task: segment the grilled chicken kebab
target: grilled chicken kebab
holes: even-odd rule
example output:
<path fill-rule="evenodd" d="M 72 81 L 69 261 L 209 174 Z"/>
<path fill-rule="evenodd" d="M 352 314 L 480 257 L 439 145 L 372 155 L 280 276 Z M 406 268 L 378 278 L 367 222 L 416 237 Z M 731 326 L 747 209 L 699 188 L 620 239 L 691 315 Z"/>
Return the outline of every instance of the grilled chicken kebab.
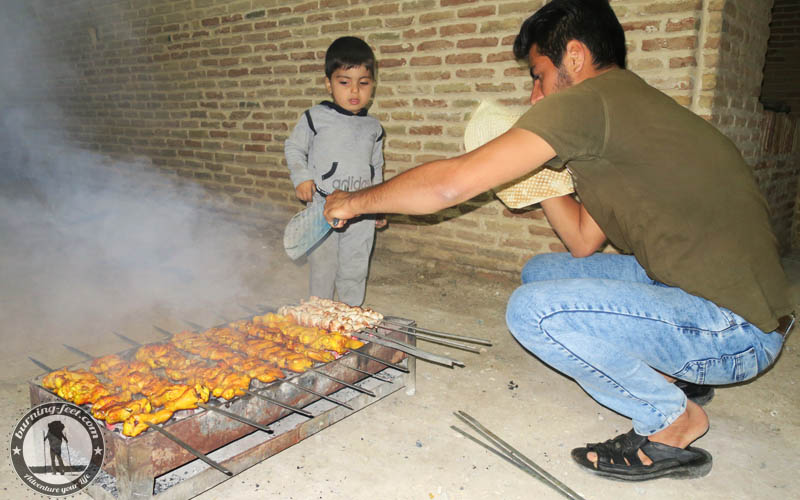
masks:
<path fill-rule="evenodd" d="M 199 403 L 208 401 L 210 395 L 227 399 L 243 395 L 254 378 L 266 383 L 285 377 L 282 368 L 295 372 L 304 372 L 317 361 L 329 362 L 351 349 L 362 347 L 363 343 L 344 334 L 342 328 L 332 332 L 314 325 L 302 326 L 292 317 L 271 313 L 248 320 L 236 321 L 223 328 L 211 328 L 201 333 L 185 331 L 177 334 L 168 342 L 146 344 L 138 349 L 132 362 L 114 354 L 95 359 L 90 366 L 90 371 L 61 369 L 47 374 L 42 381 L 43 386 L 54 391 L 57 395 L 78 405 L 91 404 L 93 416 L 111 425 L 122 422 L 124 436 L 136 436 L 150 425 L 165 422 L 178 410 L 197 408 Z M 153 371 L 162 369 L 168 378 L 156 375 Z M 310 317 L 306 310 L 304 318 Z M 108 383 L 100 380 L 101 375 Z"/>

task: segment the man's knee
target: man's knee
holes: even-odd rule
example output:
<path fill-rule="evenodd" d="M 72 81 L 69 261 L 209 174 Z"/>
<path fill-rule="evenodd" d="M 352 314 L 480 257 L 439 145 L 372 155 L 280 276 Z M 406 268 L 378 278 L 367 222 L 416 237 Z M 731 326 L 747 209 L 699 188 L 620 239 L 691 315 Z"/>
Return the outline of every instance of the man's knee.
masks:
<path fill-rule="evenodd" d="M 521 272 L 522 283 L 530 283 L 540 281 L 553 279 L 553 270 L 565 261 L 563 260 L 573 258 L 567 253 L 549 253 L 545 254 L 540 254 L 533 257 L 525 264 Z"/>
<path fill-rule="evenodd" d="M 506 319 L 507 325 L 512 334 L 518 339 L 527 332 L 529 335 L 532 330 L 537 330 L 539 321 L 544 313 L 544 309 L 547 305 L 546 292 L 542 287 L 535 283 L 521 285 L 514 291 L 508 301 L 506 313 Z"/>

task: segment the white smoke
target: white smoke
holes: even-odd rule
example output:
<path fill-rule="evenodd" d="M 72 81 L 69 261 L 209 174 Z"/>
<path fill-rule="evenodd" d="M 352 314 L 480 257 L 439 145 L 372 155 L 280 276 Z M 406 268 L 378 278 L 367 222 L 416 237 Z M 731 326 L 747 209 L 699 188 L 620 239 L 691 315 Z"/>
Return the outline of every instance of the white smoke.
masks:
<path fill-rule="evenodd" d="M 45 49 L 37 38 L 43 29 L 27 1 L 0 0 L 0 114 L 0 320 L 5 326 L 2 341 L 25 332 L 60 334 L 88 328 L 102 336 L 122 327 L 132 317 L 168 311 L 180 317 L 207 306 L 221 311 L 249 291 L 243 277 L 245 261 L 249 267 L 267 265 L 267 254 L 252 255 L 252 243 L 241 227 L 202 207 L 206 193 L 198 186 L 159 174 L 147 159 L 121 162 L 99 153 L 80 150 L 59 139 L 63 134 L 49 117 L 58 116 L 57 102 L 48 100 L 52 61 L 41 61 Z M 58 67 L 59 78 L 65 75 L 65 67 Z"/>

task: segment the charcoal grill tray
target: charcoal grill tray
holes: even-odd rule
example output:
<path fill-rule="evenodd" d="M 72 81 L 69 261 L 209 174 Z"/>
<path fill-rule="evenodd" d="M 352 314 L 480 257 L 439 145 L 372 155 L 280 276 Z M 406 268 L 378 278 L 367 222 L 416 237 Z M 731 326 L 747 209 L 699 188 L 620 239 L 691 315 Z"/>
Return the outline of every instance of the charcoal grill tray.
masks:
<path fill-rule="evenodd" d="M 267 440 L 229 456 L 224 448 L 234 447 L 236 441 L 257 431 L 250 426 L 216 413 L 202 410 L 187 410 L 162 425 L 165 429 L 201 452 L 228 456 L 218 462 L 236 474 L 326 428 L 358 410 L 376 402 L 404 387 L 409 395 L 415 392 L 415 359 L 399 351 L 369 342 L 358 350 L 395 364 L 404 364 L 410 373 L 400 373 L 391 383 L 378 381 L 346 366 L 351 366 L 375 374 L 387 368 L 379 362 L 351 353 L 331 362 L 316 366 L 322 371 L 351 384 L 364 380 L 376 397 L 357 392 L 312 371 L 288 377 L 295 383 L 326 395 L 336 397 L 351 406 L 352 410 L 336 405 L 282 433 L 271 435 Z M 111 491 L 95 482 L 85 490 L 95 499 L 129 499 L 156 498 L 166 500 L 183 500 L 197 495 L 229 478 L 203 463 L 203 470 L 185 481 L 156 494 L 153 489 L 156 479 L 173 470 L 198 459 L 162 434 L 150 431 L 131 438 L 109 430 L 101 423 L 106 452 L 102 469 L 115 483 Z M 227 402 L 223 408 L 264 425 L 274 424 L 295 413 L 249 394 Z M 250 388 L 295 407 L 305 407 L 320 398 L 290 385 L 274 382 L 264 385 L 255 380 Z M 41 375 L 29 382 L 31 405 L 63 400 L 41 385 Z M 380 334 L 414 345 L 416 340 L 409 335 L 379 328 Z M 69 369 L 88 368 L 89 362 L 71 365 Z M 412 320 L 393 318 L 411 326 L 416 325 Z M 133 349 L 119 354 L 124 357 L 130 356 Z"/>

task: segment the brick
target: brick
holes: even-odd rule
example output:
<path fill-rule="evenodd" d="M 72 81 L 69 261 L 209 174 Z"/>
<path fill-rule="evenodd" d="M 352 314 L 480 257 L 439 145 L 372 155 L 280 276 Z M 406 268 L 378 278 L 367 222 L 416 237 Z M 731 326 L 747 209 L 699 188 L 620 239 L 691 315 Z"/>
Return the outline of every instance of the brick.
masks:
<path fill-rule="evenodd" d="M 473 53 L 471 54 L 456 54 L 450 55 L 445 57 L 445 62 L 448 64 L 456 65 L 482 63 L 483 61 L 483 57 L 481 54 Z"/>
<path fill-rule="evenodd" d="M 460 24 L 456 25 L 444 26 L 439 28 L 439 34 L 444 37 L 452 36 L 456 36 L 466 34 L 471 34 L 477 32 L 477 25 L 472 23 L 468 24 Z"/>
<path fill-rule="evenodd" d="M 442 126 L 426 125 L 428 126 L 411 127 L 410 126 L 408 130 L 411 135 L 442 135 Z"/>
<path fill-rule="evenodd" d="M 442 50 L 449 49 L 454 47 L 454 42 L 447 40 L 437 40 L 433 41 L 422 42 L 416 46 L 418 51 L 434 50 Z"/>
<path fill-rule="evenodd" d="M 461 49 L 469 48 L 482 47 L 494 47 L 498 45 L 498 39 L 495 37 L 487 37 L 483 38 L 474 38 L 457 41 L 457 47 Z"/>
<path fill-rule="evenodd" d="M 437 56 L 425 56 L 423 57 L 411 57 L 409 64 L 412 66 L 426 66 L 437 65 L 441 64 L 441 58 Z"/>
<path fill-rule="evenodd" d="M 699 21 L 693 17 L 688 18 L 680 19 L 673 20 L 671 19 L 667 21 L 666 28 L 665 32 L 689 31 L 697 29 L 699 25 Z"/>
<path fill-rule="evenodd" d="M 636 21 L 621 23 L 622 26 L 625 32 L 643 31 L 649 33 L 653 33 L 659 31 L 661 22 L 657 20 L 647 20 L 645 21 Z"/>
<path fill-rule="evenodd" d="M 667 50 L 690 49 L 694 49 L 698 38 L 693 35 L 691 36 L 668 38 L 659 38 L 644 40 L 642 42 L 641 48 L 645 51 L 650 51 L 666 49 Z"/>
<path fill-rule="evenodd" d="M 686 57 L 678 57 L 670 58 L 669 63 L 669 67 L 673 68 L 692 67 L 697 66 L 697 62 L 694 56 L 688 56 Z"/>

